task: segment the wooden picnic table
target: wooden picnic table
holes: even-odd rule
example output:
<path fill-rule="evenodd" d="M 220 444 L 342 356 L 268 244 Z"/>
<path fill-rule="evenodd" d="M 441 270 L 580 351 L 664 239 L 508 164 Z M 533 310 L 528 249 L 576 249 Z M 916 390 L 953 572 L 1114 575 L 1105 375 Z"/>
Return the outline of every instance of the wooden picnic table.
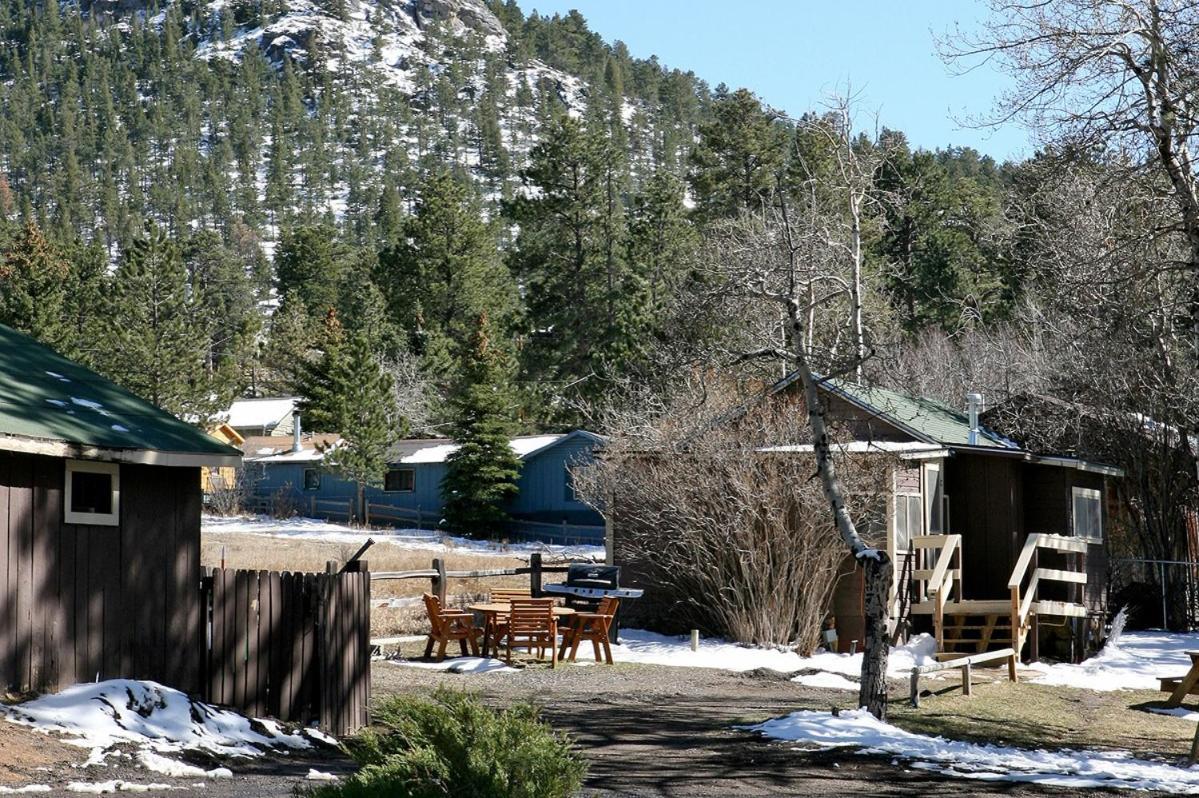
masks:
<path fill-rule="evenodd" d="M 1160 691 L 1172 693 L 1165 703 L 1167 707 L 1176 707 L 1180 705 L 1187 695 L 1199 694 L 1199 651 L 1187 651 L 1186 653 L 1191 661 L 1191 667 L 1185 676 L 1179 677 L 1161 677 L 1160 682 Z"/>
<path fill-rule="evenodd" d="M 496 602 L 469 605 L 468 610 L 482 614 L 485 618 L 482 651 L 485 658 L 494 644 L 495 656 L 499 655 L 499 640 L 494 638 L 498 617 L 511 611 L 511 602 Z M 574 615 L 576 611 L 569 607 L 554 606 L 551 611 L 559 619 Z"/>

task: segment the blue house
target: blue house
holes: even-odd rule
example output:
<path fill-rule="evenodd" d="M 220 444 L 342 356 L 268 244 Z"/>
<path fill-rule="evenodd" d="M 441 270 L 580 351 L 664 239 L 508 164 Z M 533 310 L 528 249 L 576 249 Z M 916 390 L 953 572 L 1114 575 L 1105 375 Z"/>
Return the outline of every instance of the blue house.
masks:
<path fill-rule="evenodd" d="M 432 529 L 439 525 L 442 510 L 441 481 L 446 473 L 446 459 L 457 447 L 448 439 L 403 440 L 394 446 L 383 488 L 366 487 L 364 508 L 357 508 L 357 487 L 323 466 L 324 452 L 331 442 L 326 435 L 319 448 L 313 439 L 303 439 L 297 444 L 283 437 L 275 449 L 247 449 L 245 466 L 256 496 L 290 500 L 303 515 L 344 518 L 352 514 L 371 522 Z M 521 537 L 561 543 L 604 543 L 603 517 L 576 497 L 570 468 L 590 462 L 602 437 L 582 429 L 568 433 L 515 437 L 509 443 L 522 462 L 518 496 L 508 509 L 514 521 L 507 533 Z M 283 441 L 293 445 L 281 451 Z"/>

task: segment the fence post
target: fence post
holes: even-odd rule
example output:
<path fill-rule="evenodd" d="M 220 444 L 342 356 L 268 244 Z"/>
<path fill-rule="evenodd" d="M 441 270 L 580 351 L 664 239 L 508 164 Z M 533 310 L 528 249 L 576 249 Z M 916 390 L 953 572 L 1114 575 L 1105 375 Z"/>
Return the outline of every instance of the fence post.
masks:
<path fill-rule="evenodd" d="M 438 574 L 432 578 L 432 591 L 438 598 L 440 603 L 444 606 L 447 594 L 447 589 L 446 568 L 443 560 L 439 558 L 434 558 L 432 562 L 432 567 Z"/>
<path fill-rule="evenodd" d="M 542 556 L 540 552 L 533 552 L 530 556 L 530 591 L 533 598 L 540 598 L 542 593 Z"/>
<path fill-rule="evenodd" d="M 365 527 L 370 527 L 370 504 L 369 500 L 364 500 L 363 504 L 364 522 Z"/>
<path fill-rule="evenodd" d="M 310 497 L 310 510 L 309 517 L 316 518 L 316 499 L 315 495 Z"/>

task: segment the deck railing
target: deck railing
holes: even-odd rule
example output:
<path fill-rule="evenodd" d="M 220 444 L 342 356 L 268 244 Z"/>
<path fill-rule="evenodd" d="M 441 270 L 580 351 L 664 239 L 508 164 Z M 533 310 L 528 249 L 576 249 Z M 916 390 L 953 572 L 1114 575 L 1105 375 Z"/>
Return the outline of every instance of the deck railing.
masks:
<path fill-rule="evenodd" d="M 917 567 L 912 570 L 911 576 L 914 587 L 914 604 L 927 606 L 930 602 L 938 650 L 942 648 L 944 632 L 944 611 L 952 593 L 960 602 L 962 588 L 961 535 L 940 534 L 913 537 L 911 544 L 917 555 Z"/>
<path fill-rule="evenodd" d="M 1014 649 L 1020 654 L 1030 630 L 1035 629 L 1037 614 L 1081 617 L 1087 612 L 1080 602 L 1067 601 L 1049 601 L 1040 599 L 1040 586 L 1042 582 L 1055 582 L 1067 584 L 1085 585 L 1087 581 L 1086 564 L 1087 541 L 1078 538 L 1052 534 L 1029 534 L 1013 569 L 1008 585 L 1011 596 L 1011 631 Z M 1065 568 L 1043 568 L 1039 566 L 1039 553 L 1042 549 L 1062 552 L 1065 556 Z M 1037 658 L 1035 633 L 1032 638 L 1032 659 Z"/>

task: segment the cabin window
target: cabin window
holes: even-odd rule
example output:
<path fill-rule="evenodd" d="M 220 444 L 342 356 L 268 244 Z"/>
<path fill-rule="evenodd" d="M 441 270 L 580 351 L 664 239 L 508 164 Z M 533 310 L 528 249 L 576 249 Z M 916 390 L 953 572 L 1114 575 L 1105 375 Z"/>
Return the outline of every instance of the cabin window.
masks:
<path fill-rule="evenodd" d="M 895 551 L 910 551 L 912 538 L 922 534 L 922 497 L 918 494 L 895 494 Z"/>
<path fill-rule="evenodd" d="M 64 516 L 66 523 L 115 526 L 119 524 L 119 464 L 78 461 L 66 461 L 64 500 Z"/>
<path fill-rule="evenodd" d="M 924 471 L 924 482 L 925 514 L 928 520 L 928 534 L 943 534 L 947 528 L 944 517 L 944 506 L 942 471 L 940 464 L 925 464 Z"/>
<path fill-rule="evenodd" d="M 321 477 L 319 469 L 312 468 L 308 468 L 303 470 L 303 485 L 305 491 L 316 491 L 320 489 Z"/>
<path fill-rule="evenodd" d="M 385 475 L 384 486 L 385 492 L 400 492 L 409 493 L 414 492 L 415 486 L 415 469 L 389 469 Z"/>
<path fill-rule="evenodd" d="M 1102 541 L 1102 503 L 1101 492 L 1096 489 L 1073 487 L 1073 534 L 1078 537 L 1096 541 Z"/>

